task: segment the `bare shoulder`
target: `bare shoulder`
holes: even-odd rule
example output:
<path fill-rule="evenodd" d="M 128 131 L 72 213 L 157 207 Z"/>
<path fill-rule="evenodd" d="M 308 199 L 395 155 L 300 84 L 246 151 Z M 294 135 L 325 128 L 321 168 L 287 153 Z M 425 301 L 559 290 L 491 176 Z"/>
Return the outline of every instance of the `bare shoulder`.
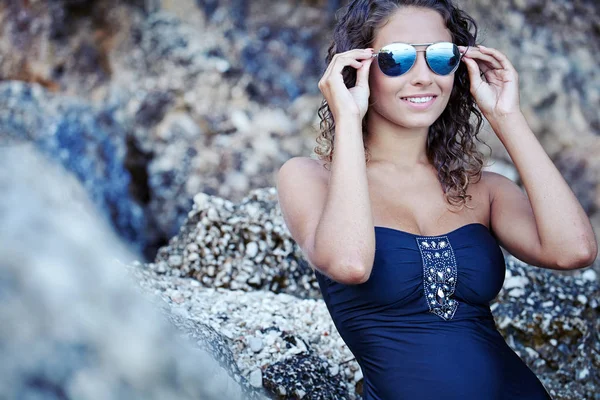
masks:
<path fill-rule="evenodd" d="M 325 161 L 315 159 L 308 157 L 302 157 L 294 157 L 286 161 L 281 167 L 279 171 L 279 174 L 283 173 L 285 177 L 289 175 L 294 175 L 293 171 L 300 172 L 308 179 L 321 181 L 327 183 L 329 176 L 329 171 Z"/>
<path fill-rule="evenodd" d="M 311 264 L 315 261 L 311 259 L 315 233 L 326 201 L 329 172 L 324 166 L 324 162 L 307 157 L 295 157 L 286 161 L 279 170 L 277 177 L 277 189 L 279 203 L 283 218 L 292 237 L 304 252 Z"/>
<path fill-rule="evenodd" d="M 325 167 L 323 161 L 314 159 L 307 157 L 293 157 L 285 162 L 280 168 L 277 175 L 277 186 L 280 202 L 280 204 L 283 196 L 285 201 L 290 200 L 295 204 L 297 199 L 304 199 L 313 197 L 314 194 L 319 195 L 320 190 L 325 190 L 329 179 L 329 172 Z M 291 195 L 294 199 L 288 199 Z"/>
<path fill-rule="evenodd" d="M 503 193 L 507 193 L 518 191 L 522 191 L 517 184 L 507 177 L 501 174 L 491 171 L 482 171 L 481 181 L 482 189 L 487 191 L 491 204 L 495 198 L 502 195 Z"/>

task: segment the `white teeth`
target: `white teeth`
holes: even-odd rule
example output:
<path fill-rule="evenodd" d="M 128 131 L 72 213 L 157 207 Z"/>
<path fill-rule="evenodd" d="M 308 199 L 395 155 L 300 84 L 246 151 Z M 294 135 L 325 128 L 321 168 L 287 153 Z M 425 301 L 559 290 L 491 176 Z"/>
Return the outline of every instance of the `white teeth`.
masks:
<path fill-rule="evenodd" d="M 403 98 L 403 99 L 413 103 L 425 103 L 429 101 L 434 98 L 431 96 L 429 97 L 410 98 Z"/>

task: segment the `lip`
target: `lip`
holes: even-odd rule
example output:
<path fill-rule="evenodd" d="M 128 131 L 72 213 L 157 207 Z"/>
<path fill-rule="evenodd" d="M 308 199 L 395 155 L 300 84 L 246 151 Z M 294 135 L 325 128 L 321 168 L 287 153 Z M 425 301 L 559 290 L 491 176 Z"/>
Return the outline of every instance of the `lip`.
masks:
<path fill-rule="evenodd" d="M 400 100 L 412 108 L 416 110 L 423 110 L 428 108 L 436 101 L 437 97 L 437 95 L 429 94 L 422 94 L 424 95 L 405 96 L 401 97 Z M 430 97 L 430 96 L 434 97 L 429 101 L 425 103 L 412 103 L 408 100 L 404 100 L 404 98 L 409 97 L 407 98 L 424 97 Z"/>
<path fill-rule="evenodd" d="M 437 95 L 432 93 L 421 93 L 423 94 L 418 94 L 405 96 L 401 96 L 401 98 L 403 98 L 428 97 L 432 96 L 433 97 L 437 97 Z"/>

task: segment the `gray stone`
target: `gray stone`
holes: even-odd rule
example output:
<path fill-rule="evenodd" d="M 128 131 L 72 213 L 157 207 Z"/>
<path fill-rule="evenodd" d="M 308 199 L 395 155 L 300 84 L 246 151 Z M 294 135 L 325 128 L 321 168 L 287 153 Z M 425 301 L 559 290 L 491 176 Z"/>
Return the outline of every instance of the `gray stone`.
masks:
<path fill-rule="evenodd" d="M 164 309 L 159 298 L 141 294 L 125 271 L 122 262 L 132 262 L 136 257 L 117 238 L 110 227 L 97 211 L 78 180 L 59 166 L 52 164 L 30 145 L 0 147 L 0 185 L 4 192 L 0 199 L 0 218 L 3 222 L 0 231 L 0 318 L 3 322 L 0 334 L 0 398 L 56 398 L 97 399 L 100 394 L 103 398 L 156 399 L 243 399 L 244 393 L 233 377 L 235 364 L 227 364 L 224 359 L 217 361 L 209 348 L 228 350 L 218 342 L 219 334 L 214 331 L 213 338 L 204 335 L 202 347 L 180 337 L 181 333 L 164 316 Z"/>
<path fill-rule="evenodd" d="M 262 381 L 262 371 L 259 369 L 255 369 L 250 375 L 249 381 L 252 386 L 259 388 L 263 386 Z"/>
<path fill-rule="evenodd" d="M 263 343 L 261 339 L 259 338 L 254 337 L 250 337 L 248 340 L 248 344 L 251 350 L 256 353 L 260 352 L 263 348 Z"/>

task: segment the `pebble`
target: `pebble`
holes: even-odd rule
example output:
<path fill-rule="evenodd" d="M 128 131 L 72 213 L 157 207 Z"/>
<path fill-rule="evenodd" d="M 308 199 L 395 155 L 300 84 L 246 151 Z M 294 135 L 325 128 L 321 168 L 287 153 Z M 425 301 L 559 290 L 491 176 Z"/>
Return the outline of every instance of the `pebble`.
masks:
<path fill-rule="evenodd" d="M 531 298 L 527 298 L 526 300 L 527 304 L 531 305 L 535 305 L 535 301 L 532 299 Z"/>
<path fill-rule="evenodd" d="M 193 197 L 194 205 L 198 207 L 200 209 L 204 209 L 209 198 L 209 195 L 206 194 L 202 192 L 200 192 Z"/>
<path fill-rule="evenodd" d="M 512 276 L 506 279 L 505 278 L 504 286 L 503 284 L 504 289 L 508 290 L 516 287 L 521 288 L 529 284 L 529 280 L 527 277 L 521 276 Z"/>
<path fill-rule="evenodd" d="M 360 370 L 359 370 L 355 372 L 354 377 L 354 381 L 356 382 L 360 381 L 363 377 L 362 371 Z"/>
<path fill-rule="evenodd" d="M 259 249 L 258 244 L 255 242 L 249 242 L 246 246 L 246 251 L 245 253 L 249 258 L 253 258 L 257 256 Z"/>
<path fill-rule="evenodd" d="M 339 365 L 333 365 L 330 369 L 330 373 L 332 376 L 336 376 L 339 373 L 340 369 Z"/>
<path fill-rule="evenodd" d="M 520 297 L 525 293 L 524 289 L 518 287 L 513 289 L 508 292 L 508 295 L 512 297 Z"/>
<path fill-rule="evenodd" d="M 587 297 L 581 294 L 580 293 L 577 297 L 577 299 L 580 303 L 585 304 L 587 304 Z"/>
<path fill-rule="evenodd" d="M 596 272 L 592 269 L 588 269 L 581 274 L 581 278 L 586 281 L 591 281 L 589 282 L 595 281 L 597 280 L 597 276 Z"/>
<path fill-rule="evenodd" d="M 249 381 L 251 385 L 258 388 L 263 386 L 262 381 L 262 373 L 261 369 L 256 369 L 251 372 L 249 377 Z"/>
<path fill-rule="evenodd" d="M 166 271 L 166 266 L 164 262 L 160 262 L 156 264 L 156 271 L 160 273 L 165 273 Z"/>
<path fill-rule="evenodd" d="M 260 352 L 263 348 L 263 342 L 260 338 L 254 337 L 250 337 L 248 340 L 248 344 L 251 350 L 255 353 L 256 353 Z"/>
<path fill-rule="evenodd" d="M 539 353 L 535 351 L 535 350 L 530 347 L 525 347 L 525 350 L 531 358 L 535 359 L 539 358 Z"/>
<path fill-rule="evenodd" d="M 183 261 L 182 257 L 178 255 L 173 255 L 168 258 L 168 265 L 171 267 L 178 267 L 182 265 Z"/>
<path fill-rule="evenodd" d="M 234 335 L 233 336 L 232 332 L 227 329 L 225 329 L 221 328 L 220 331 L 221 334 L 230 339 L 233 339 Z"/>
<path fill-rule="evenodd" d="M 590 372 L 588 368 L 584 368 L 577 372 L 577 379 L 579 380 L 583 380 L 589 377 Z"/>

